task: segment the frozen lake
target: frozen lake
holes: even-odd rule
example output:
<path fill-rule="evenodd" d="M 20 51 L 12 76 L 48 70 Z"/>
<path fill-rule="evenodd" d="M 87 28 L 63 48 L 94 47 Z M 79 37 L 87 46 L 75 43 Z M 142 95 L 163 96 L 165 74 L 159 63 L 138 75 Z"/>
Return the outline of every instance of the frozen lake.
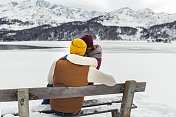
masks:
<path fill-rule="evenodd" d="M 142 93 L 137 93 L 135 96 L 134 102 L 139 108 L 132 110 L 132 117 L 176 117 L 176 94 L 174 91 L 176 88 L 175 82 L 176 80 L 176 43 L 158 43 L 136 42 L 114 41 L 98 41 L 94 42 L 102 46 L 103 50 L 102 64 L 100 70 L 113 75 L 118 83 L 124 82 L 127 80 L 131 80 L 142 81 L 147 82 L 146 92 Z M 0 85 L 0 89 L 12 88 L 29 87 L 41 87 L 46 86 L 46 80 L 49 69 L 52 62 L 69 53 L 69 49 L 70 41 L 44 42 L 39 42 L 36 41 L 32 42 L 0 42 L 0 45 L 23 45 L 45 47 L 64 47 L 60 48 L 42 49 L 41 48 L 35 49 L 25 49 L 13 48 L 13 50 L 0 50 L 0 76 L 1 80 Z M 16 103 L 0 103 L 0 109 L 12 106 L 16 106 Z"/>

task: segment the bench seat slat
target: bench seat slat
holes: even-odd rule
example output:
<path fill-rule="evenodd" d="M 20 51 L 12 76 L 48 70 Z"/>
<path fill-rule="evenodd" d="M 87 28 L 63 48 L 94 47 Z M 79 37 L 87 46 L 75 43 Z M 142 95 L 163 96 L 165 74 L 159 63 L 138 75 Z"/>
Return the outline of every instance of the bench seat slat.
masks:
<path fill-rule="evenodd" d="M 116 111 L 119 115 L 119 109 L 117 108 L 120 108 L 120 105 L 118 105 L 114 103 L 115 104 L 109 105 L 96 106 L 92 108 L 82 108 L 81 112 L 77 115 L 79 116 L 83 116 L 97 114 L 109 112 L 111 112 Z M 50 110 L 47 110 L 43 111 L 34 111 L 36 112 L 49 114 L 54 113 Z M 132 109 L 137 108 L 134 104 L 132 107 Z"/>
<path fill-rule="evenodd" d="M 95 114 L 102 113 L 116 111 L 118 111 L 117 108 L 118 107 L 120 106 L 115 103 L 117 103 L 121 102 L 120 97 L 115 98 L 115 97 L 112 98 L 101 98 L 97 99 L 85 100 L 83 106 L 83 107 L 80 114 L 78 115 L 81 116 L 90 115 L 94 114 L 95 111 L 97 113 Z M 37 112 L 49 114 L 54 113 L 51 110 L 50 106 L 48 105 L 36 105 L 38 106 L 33 106 L 31 109 L 32 112 Z M 3 117 L 3 115 L 8 114 L 12 114 L 16 116 L 18 116 L 18 112 L 17 108 L 10 108 L 12 109 L 8 109 L 2 110 L 2 116 Z M 137 106 L 133 105 L 132 108 L 137 108 Z M 13 110 L 13 112 L 9 113 L 9 110 Z M 96 107 L 94 108 L 89 108 L 91 107 Z M 107 108 L 105 109 L 101 110 L 103 109 L 101 108 Z M 116 104 L 117 105 L 114 105 L 112 104 Z"/>
<path fill-rule="evenodd" d="M 83 107 L 99 106 L 100 105 L 111 105 L 113 103 L 121 103 L 122 102 L 122 98 L 119 96 L 114 96 L 116 97 L 108 98 L 103 98 L 95 99 L 85 100 L 83 104 Z"/>

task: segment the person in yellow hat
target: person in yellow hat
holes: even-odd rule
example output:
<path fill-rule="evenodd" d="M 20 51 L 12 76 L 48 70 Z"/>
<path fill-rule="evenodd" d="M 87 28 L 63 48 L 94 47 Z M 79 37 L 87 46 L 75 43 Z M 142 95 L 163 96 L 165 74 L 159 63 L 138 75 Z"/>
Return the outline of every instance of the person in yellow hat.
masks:
<path fill-rule="evenodd" d="M 82 56 L 85 54 L 87 47 L 86 43 L 82 40 L 80 39 L 75 39 L 71 42 L 70 49 L 70 54 L 74 54 Z"/>
<path fill-rule="evenodd" d="M 112 86 L 116 84 L 116 82 L 112 76 L 104 73 L 96 69 L 96 68 L 98 64 L 96 59 L 94 58 L 87 57 L 83 57 L 85 54 L 87 46 L 85 42 L 83 40 L 79 39 L 75 39 L 71 42 L 70 47 L 70 54 L 64 57 L 64 59 L 61 59 L 54 62 L 53 63 L 50 69 L 48 77 L 48 84 L 54 85 L 52 86 L 54 87 L 59 86 L 76 87 L 87 86 L 89 82 L 102 83 L 109 86 Z M 73 116 L 77 115 L 80 111 L 82 107 L 84 99 L 84 97 L 78 97 L 76 98 L 67 98 L 55 99 L 51 99 L 49 103 L 54 113 L 60 116 Z"/>

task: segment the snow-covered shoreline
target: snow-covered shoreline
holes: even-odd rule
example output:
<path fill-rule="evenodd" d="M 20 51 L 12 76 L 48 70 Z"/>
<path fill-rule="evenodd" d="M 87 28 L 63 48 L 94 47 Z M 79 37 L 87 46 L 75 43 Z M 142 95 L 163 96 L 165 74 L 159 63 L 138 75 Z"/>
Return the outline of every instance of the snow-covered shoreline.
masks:
<path fill-rule="evenodd" d="M 126 80 L 130 80 L 143 81 L 147 82 L 147 87 L 144 93 L 135 93 L 134 103 L 139 107 L 136 109 L 132 110 L 132 117 L 176 117 L 176 110 L 175 103 L 176 95 L 173 91 L 176 87 L 174 84 L 176 80 L 175 81 L 176 57 L 176 43 L 168 43 L 166 44 L 160 43 L 134 42 L 116 41 L 94 41 L 103 47 L 103 54 L 101 70 L 105 72 L 113 75 L 118 83 L 125 82 Z M 9 44 L 9 43 L 16 44 L 24 44 L 46 46 L 63 46 L 68 48 L 41 49 L 27 50 L 0 50 L 0 76 L 1 80 L 0 85 L 0 89 L 32 87 L 42 87 L 46 86 L 46 79 L 49 68 L 52 62 L 63 56 L 69 52 L 69 46 L 70 42 L 65 41 L 47 42 L 36 42 L 0 42 L 0 44 L 4 43 Z M 4 108 L 13 107 L 17 106 L 17 102 L 0 103 L 0 109 Z M 41 100 L 37 101 L 30 101 L 30 105 L 40 104 Z M 105 117 L 110 115 L 103 115 L 96 115 Z"/>

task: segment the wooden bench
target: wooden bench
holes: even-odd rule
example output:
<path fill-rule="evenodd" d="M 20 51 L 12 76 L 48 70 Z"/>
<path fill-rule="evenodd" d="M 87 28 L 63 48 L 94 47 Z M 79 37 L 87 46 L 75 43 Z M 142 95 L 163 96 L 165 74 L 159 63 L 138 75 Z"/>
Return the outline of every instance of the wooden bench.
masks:
<path fill-rule="evenodd" d="M 136 108 L 138 107 L 133 104 L 133 99 L 135 91 L 136 92 L 141 92 L 145 91 L 146 83 L 147 82 L 126 81 L 125 83 L 117 84 L 116 85 L 111 87 L 103 85 L 98 85 L 79 87 L 52 87 L 32 88 L 12 89 L 0 90 L 0 102 L 13 101 L 18 101 L 18 112 L 12 114 L 22 117 L 29 117 L 29 100 L 47 99 L 58 98 L 78 97 L 87 96 L 103 95 L 112 94 L 118 94 L 123 93 L 122 99 L 115 98 L 111 99 L 110 98 L 103 100 L 95 99 L 89 100 L 85 100 L 84 103 L 83 107 L 79 114 L 76 116 L 83 116 L 96 114 L 108 112 L 111 112 L 112 116 L 113 117 L 130 117 L 130 113 L 132 108 Z M 42 106 L 50 106 L 48 105 L 41 105 L 41 108 L 38 108 L 38 110 L 34 110 L 35 112 L 39 112 L 43 113 L 50 114 L 52 113 L 51 108 L 43 109 L 42 110 Z M 120 109 L 119 109 L 117 105 L 119 103 L 121 104 Z M 86 108 L 88 107 L 96 107 L 94 108 Z"/>

